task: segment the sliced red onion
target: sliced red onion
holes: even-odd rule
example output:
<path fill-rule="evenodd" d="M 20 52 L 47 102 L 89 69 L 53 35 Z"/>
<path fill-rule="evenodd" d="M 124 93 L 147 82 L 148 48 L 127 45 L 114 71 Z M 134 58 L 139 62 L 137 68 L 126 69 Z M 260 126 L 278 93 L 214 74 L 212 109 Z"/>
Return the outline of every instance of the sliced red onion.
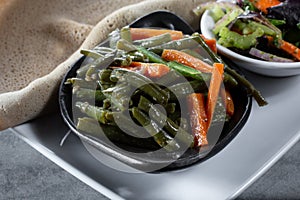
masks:
<path fill-rule="evenodd" d="M 275 62 L 294 62 L 294 61 L 290 59 L 277 56 L 273 54 L 268 53 L 255 48 L 251 48 L 249 52 L 249 54 L 255 57 L 259 58 L 263 60 Z"/>

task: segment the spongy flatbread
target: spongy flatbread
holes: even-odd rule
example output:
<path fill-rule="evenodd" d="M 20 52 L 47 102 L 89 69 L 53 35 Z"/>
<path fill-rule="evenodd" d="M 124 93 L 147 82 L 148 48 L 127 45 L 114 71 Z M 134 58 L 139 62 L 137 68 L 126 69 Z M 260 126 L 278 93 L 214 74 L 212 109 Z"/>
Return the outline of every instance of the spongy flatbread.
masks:
<path fill-rule="evenodd" d="M 53 106 L 57 105 L 57 100 L 58 86 L 63 76 L 69 68 L 80 56 L 79 49 L 87 49 L 92 48 L 106 38 L 108 34 L 115 29 L 126 25 L 137 18 L 150 12 L 157 10 L 169 10 L 176 13 L 185 19 L 192 25 L 196 25 L 199 21 L 192 12 L 193 9 L 205 0 L 148 0 L 141 2 L 138 0 L 123 1 L 119 0 L 97 0 L 80 1 L 68 0 L 63 1 L 57 0 L 52 1 L 30 0 L 14 0 L 6 4 L 6 8 L 2 10 L 0 17 L 0 42 L 2 43 L 0 49 L 1 54 L 0 61 L 0 130 L 20 124 L 41 115 L 45 109 L 48 110 Z M 140 2 L 133 5 L 128 5 L 136 2 Z"/>

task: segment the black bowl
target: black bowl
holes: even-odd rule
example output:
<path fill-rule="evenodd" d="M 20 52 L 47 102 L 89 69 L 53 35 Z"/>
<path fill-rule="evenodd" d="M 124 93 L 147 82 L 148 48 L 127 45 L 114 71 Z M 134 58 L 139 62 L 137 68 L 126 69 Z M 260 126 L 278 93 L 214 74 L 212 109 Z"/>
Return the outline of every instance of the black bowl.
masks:
<path fill-rule="evenodd" d="M 82 141 L 91 145 L 97 150 L 110 156 L 136 169 L 149 172 L 152 171 L 162 171 L 183 168 L 193 164 L 202 162 L 212 157 L 222 150 L 225 146 L 229 144 L 240 131 L 246 122 L 250 113 L 252 104 L 252 99 L 245 88 L 241 87 L 234 88 L 230 91 L 235 103 L 235 114 L 231 119 L 223 128 L 220 136 L 213 147 L 207 151 L 200 152 L 189 149 L 177 159 L 171 162 L 170 160 L 163 155 L 154 157 L 151 153 L 139 155 L 140 154 L 128 154 L 127 148 L 123 149 L 110 144 L 105 141 L 97 140 L 85 133 L 76 129 L 75 122 L 73 118 L 72 107 L 73 107 L 72 94 L 72 88 L 70 85 L 64 84 L 67 79 L 72 77 L 76 77 L 76 72 L 83 62 L 87 62 L 84 56 L 76 62 L 66 74 L 61 83 L 59 93 L 59 101 L 61 114 L 65 122 L 76 135 L 82 139 Z M 191 34 L 195 32 L 185 21 L 171 12 L 163 11 L 156 11 L 138 19 L 129 25 L 132 27 L 152 27 L 165 28 L 183 31 L 186 34 Z M 145 152 L 141 149 L 142 152 Z"/>

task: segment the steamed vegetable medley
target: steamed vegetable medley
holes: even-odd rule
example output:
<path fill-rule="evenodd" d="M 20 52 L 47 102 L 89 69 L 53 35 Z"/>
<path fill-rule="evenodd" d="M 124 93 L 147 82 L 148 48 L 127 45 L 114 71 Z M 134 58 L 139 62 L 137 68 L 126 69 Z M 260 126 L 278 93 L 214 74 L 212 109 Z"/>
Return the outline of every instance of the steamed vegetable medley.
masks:
<path fill-rule="evenodd" d="M 80 51 L 90 60 L 87 64 L 83 64 L 77 71 L 77 76 L 67 80 L 66 84 L 72 84 L 73 98 L 80 114 L 77 121 L 77 129 L 98 137 L 103 131 L 110 140 L 123 144 L 146 149 L 157 149 L 162 147 L 169 151 L 175 151 L 183 144 L 196 149 L 200 147 L 210 145 L 207 136 L 208 130 L 221 123 L 227 123 L 235 113 L 235 103 L 230 93 L 231 89 L 241 86 L 246 87 L 261 106 L 267 103 L 255 88 L 245 79 L 226 65 L 216 54 L 216 40 L 207 40 L 198 33 L 191 35 L 185 35 L 180 31 L 125 27 L 120 30 L 115 30 L 110 34 L 106 45 L 101 44 L 93 49 Z"/>
<path fill-rule="evenodd" d="M 198 16 L 205 10 L 209 10 L 210 14 L 215 22 L 215 25 L 212 31 L 216 36 L 219 44 L 241 54 L 258 59 L 277 62 L 300 62 L 300 51 L 299 47 L 300 43 L 300 1 L 296 0 L 239 0 L 235 3 L 227 2 L 221 2 L 205 3 L 193 10 Z"/>

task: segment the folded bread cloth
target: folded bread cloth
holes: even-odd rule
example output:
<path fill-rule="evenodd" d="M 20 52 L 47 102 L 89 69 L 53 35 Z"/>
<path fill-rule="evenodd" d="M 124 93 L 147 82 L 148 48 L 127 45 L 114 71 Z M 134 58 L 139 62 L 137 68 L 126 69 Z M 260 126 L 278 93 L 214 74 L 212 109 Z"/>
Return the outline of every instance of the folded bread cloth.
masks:
<path fill-rule="evenodd" d="M 15 126 L 51 112 L 58 112 L 58 95 L 59 85 L 63 77 L 75 61 L 81 58 L 80 49 L 91 49 L 105 39 L 111 31 L 125 26 L 134 20 L 148 13 L 158 10 L 168 10 L 175 13 L 186 20 L 194 27 L 198 25 L 199 19 L 193 14 L 192 9 L 206 0 L 129 0 L 125 1 L 119 0 L 88 0 L 84 1 L 72 0 L 55 0 L 49 1 L 25 0 L 0 0 L 0 51 L 1 55 L 0 60 L 0 130 Z"/>

